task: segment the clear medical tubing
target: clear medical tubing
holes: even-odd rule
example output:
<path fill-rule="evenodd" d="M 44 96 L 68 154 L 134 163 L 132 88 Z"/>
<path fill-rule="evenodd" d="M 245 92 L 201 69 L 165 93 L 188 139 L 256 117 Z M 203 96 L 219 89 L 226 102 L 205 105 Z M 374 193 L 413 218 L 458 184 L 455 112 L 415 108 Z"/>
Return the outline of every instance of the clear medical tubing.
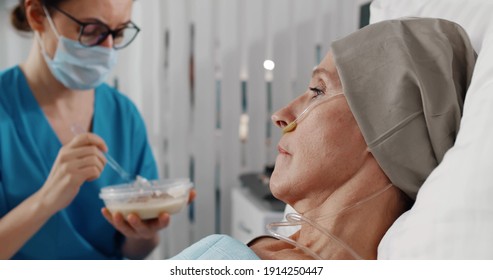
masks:
<path fill-rule="evenodd" d="M 346 243 L 314 221 L 297 213 L 289 213 L 285 216 L 287 221 L 270 223 L 266 226 L 270 235 L 278 239 L 286 242 L 298 248 L 315 259 L 321 260 L 322 259 L 319 255 L 309 248 L 288 237 L 282 235 L 275 231 L 275 228 L 293 226 L 300 226 L 304 224 L 308 224 L 323 234 L 336 242 L 340 246 L 346 250 L 354 259 L 360 260 L 364 259 L 359 254 Z M 370 196 L 342 209 L 329 217 L 338 215 L 351 209 L 359 206 L 375 198 L 389 189 L 392 185 L 391 183 Z"/>

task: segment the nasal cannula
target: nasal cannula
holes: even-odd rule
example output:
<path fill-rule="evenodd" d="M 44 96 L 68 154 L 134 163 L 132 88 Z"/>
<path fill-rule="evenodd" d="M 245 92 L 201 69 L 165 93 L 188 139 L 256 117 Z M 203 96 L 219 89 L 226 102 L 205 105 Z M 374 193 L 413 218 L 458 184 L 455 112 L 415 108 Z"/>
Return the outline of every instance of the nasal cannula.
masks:
<path fill-rule="evenodd" d="M 283 134 L 294 131 L 301 119 L 305 114 L 306 113 L 317 105 L 322 103 L 322 101 L 327 101 L 334 100 L 332 99 L 339 96 L 343 96 L 343 93 L 338 93 L 325 98 L 318 98 L 321 100 L 318 102 L 313 102 L 305 108 L 302 112 L 297 118 L 282 129 Z"/>

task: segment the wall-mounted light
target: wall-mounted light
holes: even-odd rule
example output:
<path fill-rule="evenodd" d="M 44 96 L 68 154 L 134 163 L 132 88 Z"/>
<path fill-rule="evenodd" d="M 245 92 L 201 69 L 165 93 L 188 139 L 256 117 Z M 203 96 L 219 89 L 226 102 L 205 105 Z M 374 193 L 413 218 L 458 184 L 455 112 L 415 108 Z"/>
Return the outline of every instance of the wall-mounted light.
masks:
<path fill-rule="evenodd" d="M 270 71 L 274 70 L 275 66 L 275 63 L 271 60 L 265 60 L 263 64 L 263 65 L 266 70 L 270 70 Z"/>

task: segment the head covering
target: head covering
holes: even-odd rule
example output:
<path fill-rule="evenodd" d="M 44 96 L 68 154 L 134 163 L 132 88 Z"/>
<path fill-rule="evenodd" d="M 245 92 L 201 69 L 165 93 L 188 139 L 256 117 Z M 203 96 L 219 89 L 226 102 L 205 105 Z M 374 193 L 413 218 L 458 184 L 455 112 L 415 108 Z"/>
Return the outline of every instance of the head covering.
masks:
<path fill-rule="evenodd" d="M 393 184 L 414 200 L 420 187 L 431 172 L 442 160 L 446 151 L 453 146 L 459 128 L 466 91 L 470 83 L 476 58 L 476 54 L 465 31 L 458 25 L 452 22 L 440 19 L 420 18 L 406 18 L 375 23 L 331 44 L 333 56 L 349 106 L 360 128 L 370 150 L 381 167 Z"/>

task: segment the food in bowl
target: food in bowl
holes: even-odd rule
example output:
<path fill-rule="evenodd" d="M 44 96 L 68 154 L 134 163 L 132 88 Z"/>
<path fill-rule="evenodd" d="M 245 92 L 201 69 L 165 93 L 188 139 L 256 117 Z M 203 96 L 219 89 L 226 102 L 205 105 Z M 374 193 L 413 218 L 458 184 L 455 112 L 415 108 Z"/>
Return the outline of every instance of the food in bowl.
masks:
<path fill-rule="evenodd" d="M 162 213 L 174 214 L 179 212 L 188 202 L 190 190 L 193 186 L 189 179 L 173 179 L 175 180 L 136 181 L 129 184 L 125 184 L 110 186 L 102 188 L 99 197 L 104 200 L 106 208 L 112 213 L 121 213 L 126 220 L 129 214 L 134 213 L 139 216 L 142 220 L 157 218 Z"/>

